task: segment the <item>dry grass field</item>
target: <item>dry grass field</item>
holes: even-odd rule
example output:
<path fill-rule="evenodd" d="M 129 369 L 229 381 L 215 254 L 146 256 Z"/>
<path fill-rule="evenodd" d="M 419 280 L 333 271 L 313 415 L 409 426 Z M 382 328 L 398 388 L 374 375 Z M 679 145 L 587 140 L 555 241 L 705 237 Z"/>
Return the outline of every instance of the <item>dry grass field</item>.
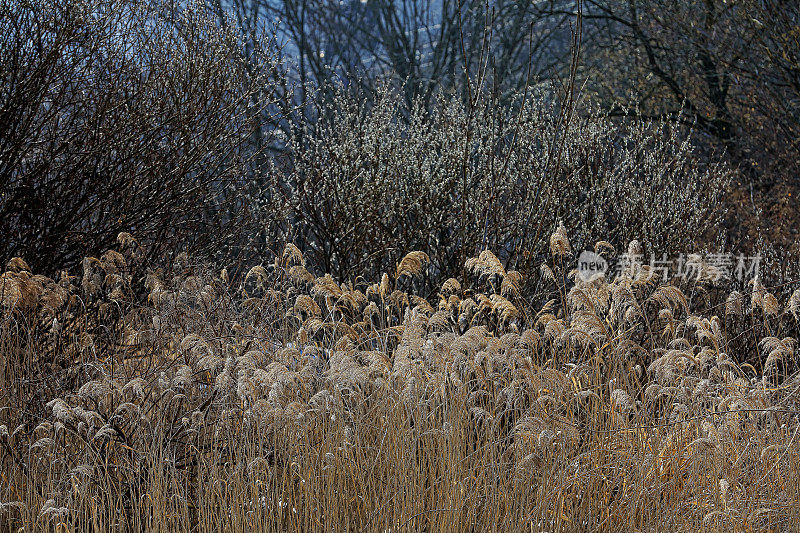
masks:
<path fill-rule="evenodd" d="M 559 0 L 527 2 L 498 0 L 0 0 L 0 533 L 211 532 L 800 532 L 800 182 L 800 3 L 775 0 Z"/>
<path fill-rule="evenodd" d="M 244 281 L 233 284 L 226 273 L 209 272 L 183 258 L 172 269 L 145 268 L 138 242 L 122 233 L 118 249 L 84 261 L 82 275 L 50 279 L 30 272 L 22 259 L 11 260 L 0 280 L 2 319 L 0 326 L 0 529 L 7 531 L 617 531 L 793 531 L 800 520 L 800 382 L 794 361 L 800 304 L 800 290 L 781 301 L 756 279 L 749 294 L 716 294 L 705 270 L 689 287 L 658 283 L 646 267 L 587 282 L 575 275 L 569 241 L 562 226 L 549 240 L 552 260 L 537 273 L 550 289 L 541 305 L 520 296 L 521 274 L 506 270 L 489 250 L 466 262 L 464 280 L 450 279 L 428 300 L 414 293 L 415 280 L 426 275 L 427 255 L 413 251 L 381 279 L 347 284 L 306 271 L 301 253 L 290 244 L 272 265 L 252 267 Z M 601 242 L 598 249 L 608 256 L 618 253 Z"/>

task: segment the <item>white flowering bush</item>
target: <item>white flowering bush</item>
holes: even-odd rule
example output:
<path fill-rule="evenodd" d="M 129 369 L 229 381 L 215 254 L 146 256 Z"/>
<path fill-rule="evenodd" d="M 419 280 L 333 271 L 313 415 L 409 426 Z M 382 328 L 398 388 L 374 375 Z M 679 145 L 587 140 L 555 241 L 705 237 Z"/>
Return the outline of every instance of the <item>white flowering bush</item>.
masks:
<path fill-rule="evenodd" d="M 375 275 L 390 268 L 408 248 L 423 250 L 430 256 L 436 284 L 462 272 L 463 260 L 483 249 L 493 249 L 508 269 L 532 271 L 546 255 L 543 240 L 561 221 L 571 227 L 578 250 L 604 238 L 619 248 L 636 237 L 650 250 L 667 253 L 695 249 L 699 242 L 708 243 L 707 228 L 720 226 L 719 200 L 730 177 L 724 166 L 698 165 L 685 131 L 673 124 L 625 124 L 602 115 L 565 121 L 555 104 L 537 93 L 517 97 L 514 105 L 500 106 L 486 95 L 471 107 L 450 96 L 442 96 L 430 112 L 420 106 L 405 110 L 401 98 L 388 89 L 381 92 L 374 106 L 368 107 L 342 90 L 330 108 L 321 109 L 319 125 L 296 135 L 290 147 L 293 155 L 290 180 L 294 191 L 284 207 L 296 242 L 301 243 L 311 265 L 341 278 Z"/>

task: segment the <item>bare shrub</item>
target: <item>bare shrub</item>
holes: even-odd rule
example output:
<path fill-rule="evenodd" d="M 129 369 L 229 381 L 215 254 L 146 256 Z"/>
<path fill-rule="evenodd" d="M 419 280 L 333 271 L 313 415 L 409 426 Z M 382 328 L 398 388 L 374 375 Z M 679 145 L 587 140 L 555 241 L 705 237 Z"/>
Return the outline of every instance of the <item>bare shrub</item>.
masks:
<path fill-rule="evenodd" d="M 147 248 L 154 255 L 183 246 L 202 254 L 224 253 L 224 246 L 234 246 L 248 212 L 241 195 L 250 185 L 243 180 L 245 163 L 253 155 L 249 143 L 255 127 L 254 94 L 260 107 L 269 107 L 277 58 L 267 47 L 252 53 L 245 63 L 239 38 L 216 20 L 202 3 L 142 2 L 134 0 L 93 0 L 77 2 L 0 1 L 0 235 L 0 261 L 23 255 L 35 270 L 54 274 L 60 267 L 77 265 L 85 254 L 98 254 L 112 245 L 119 231 L 132 231 L 153 245 Z"/>

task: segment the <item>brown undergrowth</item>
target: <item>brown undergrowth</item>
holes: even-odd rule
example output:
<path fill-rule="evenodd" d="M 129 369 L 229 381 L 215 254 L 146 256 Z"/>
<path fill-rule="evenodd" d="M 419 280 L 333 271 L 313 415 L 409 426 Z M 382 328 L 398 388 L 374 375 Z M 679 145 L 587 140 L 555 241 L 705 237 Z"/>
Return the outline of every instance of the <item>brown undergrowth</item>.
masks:
<path fill-rule="evenodd" d="M 520 295 L 521 273 L 507 270 L 489 250 L 466 262 L 467 279 L 448 279 L 433 298 L 415 295 L 415 279 L 426 274 L 427 255 L 413 251 L 380 280 L 345 283 L 309 272 L 298 249 L 290 244 L 272 265 L 253 267 L 240 283 L 181 260 L 169 271 L 145 267 L 137 241 L 122 233 L 119 250 L 84 260 L 82 275 L 51 279 L 31 273 L 22 259 L 13 259 L 0 279 L 0 451 L 0 526 L 4 530 L 57 531 L 556 531 L 787 531 L 800 519 L 800 431 L 795 347 L 800 311 L 800 290 L 781 301 L 756 279 L 749 294 L 734 293 L 714 303 L 710 267 L 698 259 L 699 278 L 690 287 L 658 283 L 646 267 L 627 270 L 612 280 L 584 281 L 567 267 L 573 263 L 567 233 L 561 228 L 550 238 L 551 261 L 535 273 L 550 288 L 535 297 Z M 599 242 L 598 251 L 613 256 L 611 245 Z"/>

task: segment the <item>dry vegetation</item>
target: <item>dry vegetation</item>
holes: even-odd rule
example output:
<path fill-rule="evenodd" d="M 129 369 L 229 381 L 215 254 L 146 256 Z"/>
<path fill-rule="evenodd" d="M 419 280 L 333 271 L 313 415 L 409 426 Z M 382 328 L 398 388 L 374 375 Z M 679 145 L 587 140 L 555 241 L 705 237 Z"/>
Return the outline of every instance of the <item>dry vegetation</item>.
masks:
<path fill-rule="evenodd" d="M 800 244 L 796 237 L 800 57 L 796 9 L 776 2 L 580 2 L 496 2 L 472 1 L 444 4 L 437 24 L 432 1 L 280 2 L 208 0 L 0 0 L 0 266 L 0 461 L 0 531 L 83 531 L 790 531 L 800 523 L 800 371 L 795 354 L 800 325 Z M 591 248 L 618 265 L 628 242 L 627 255 L 691 253 L 686 264 L 698 276 L 668 280 L 647 266 L 585 281 L 573 270 L 578 252 Z M 723 281 L 708 253 L 724 249 L 763 257 L 761 274 L 748 284 Z M 422 60 L 418 43 L 393 46 L 422 25 L 439 29 L 429 60 Z M 391 60 L 365 70 L 369 56 Z"/>
<path fill-rule="evenodd" d="M 537 273 L 545 290 L 523 298 L 520 273 L 507 270 L 489 250 L 465 262 L 466 279 L 449 279 L 428 299 L 414 293 L 429 264 L 425 253 L 412 252 L 379 281 L 347 284 L 308 272 L 298 249 L 291 244 L 271 265 L 254 267 L 240 283 L 192 264 L 182 256 L 168 272 L 146 264 L 146 254 L 130 235 L 120 234 L 119 249 L 84 261 L 82 276 L 63 275 L 56 280 L 33 274 L 22 259 L 13 259 L 0 279 L 0 447 L 2 451 L 0 529 L 30 531 L 236 531 L 251 528 L 274 531 L 635 531 L 678 530 L 731 531 L 788 531 L 800 518 L 800 402 L 794 352 L 800 314 L 800 290 L 780 300 L 756 279 L 749 294 L 721 294 L 707 265 L 697 262 L 703 276 L 686 286 L 657 284 L 647 268 L 586 282 L 575 276 L 570 242 L 562 225 L 549 240 L 551 258 Z M 605 255 L 617 253 L 605 243 L 598 244 Z"/>

